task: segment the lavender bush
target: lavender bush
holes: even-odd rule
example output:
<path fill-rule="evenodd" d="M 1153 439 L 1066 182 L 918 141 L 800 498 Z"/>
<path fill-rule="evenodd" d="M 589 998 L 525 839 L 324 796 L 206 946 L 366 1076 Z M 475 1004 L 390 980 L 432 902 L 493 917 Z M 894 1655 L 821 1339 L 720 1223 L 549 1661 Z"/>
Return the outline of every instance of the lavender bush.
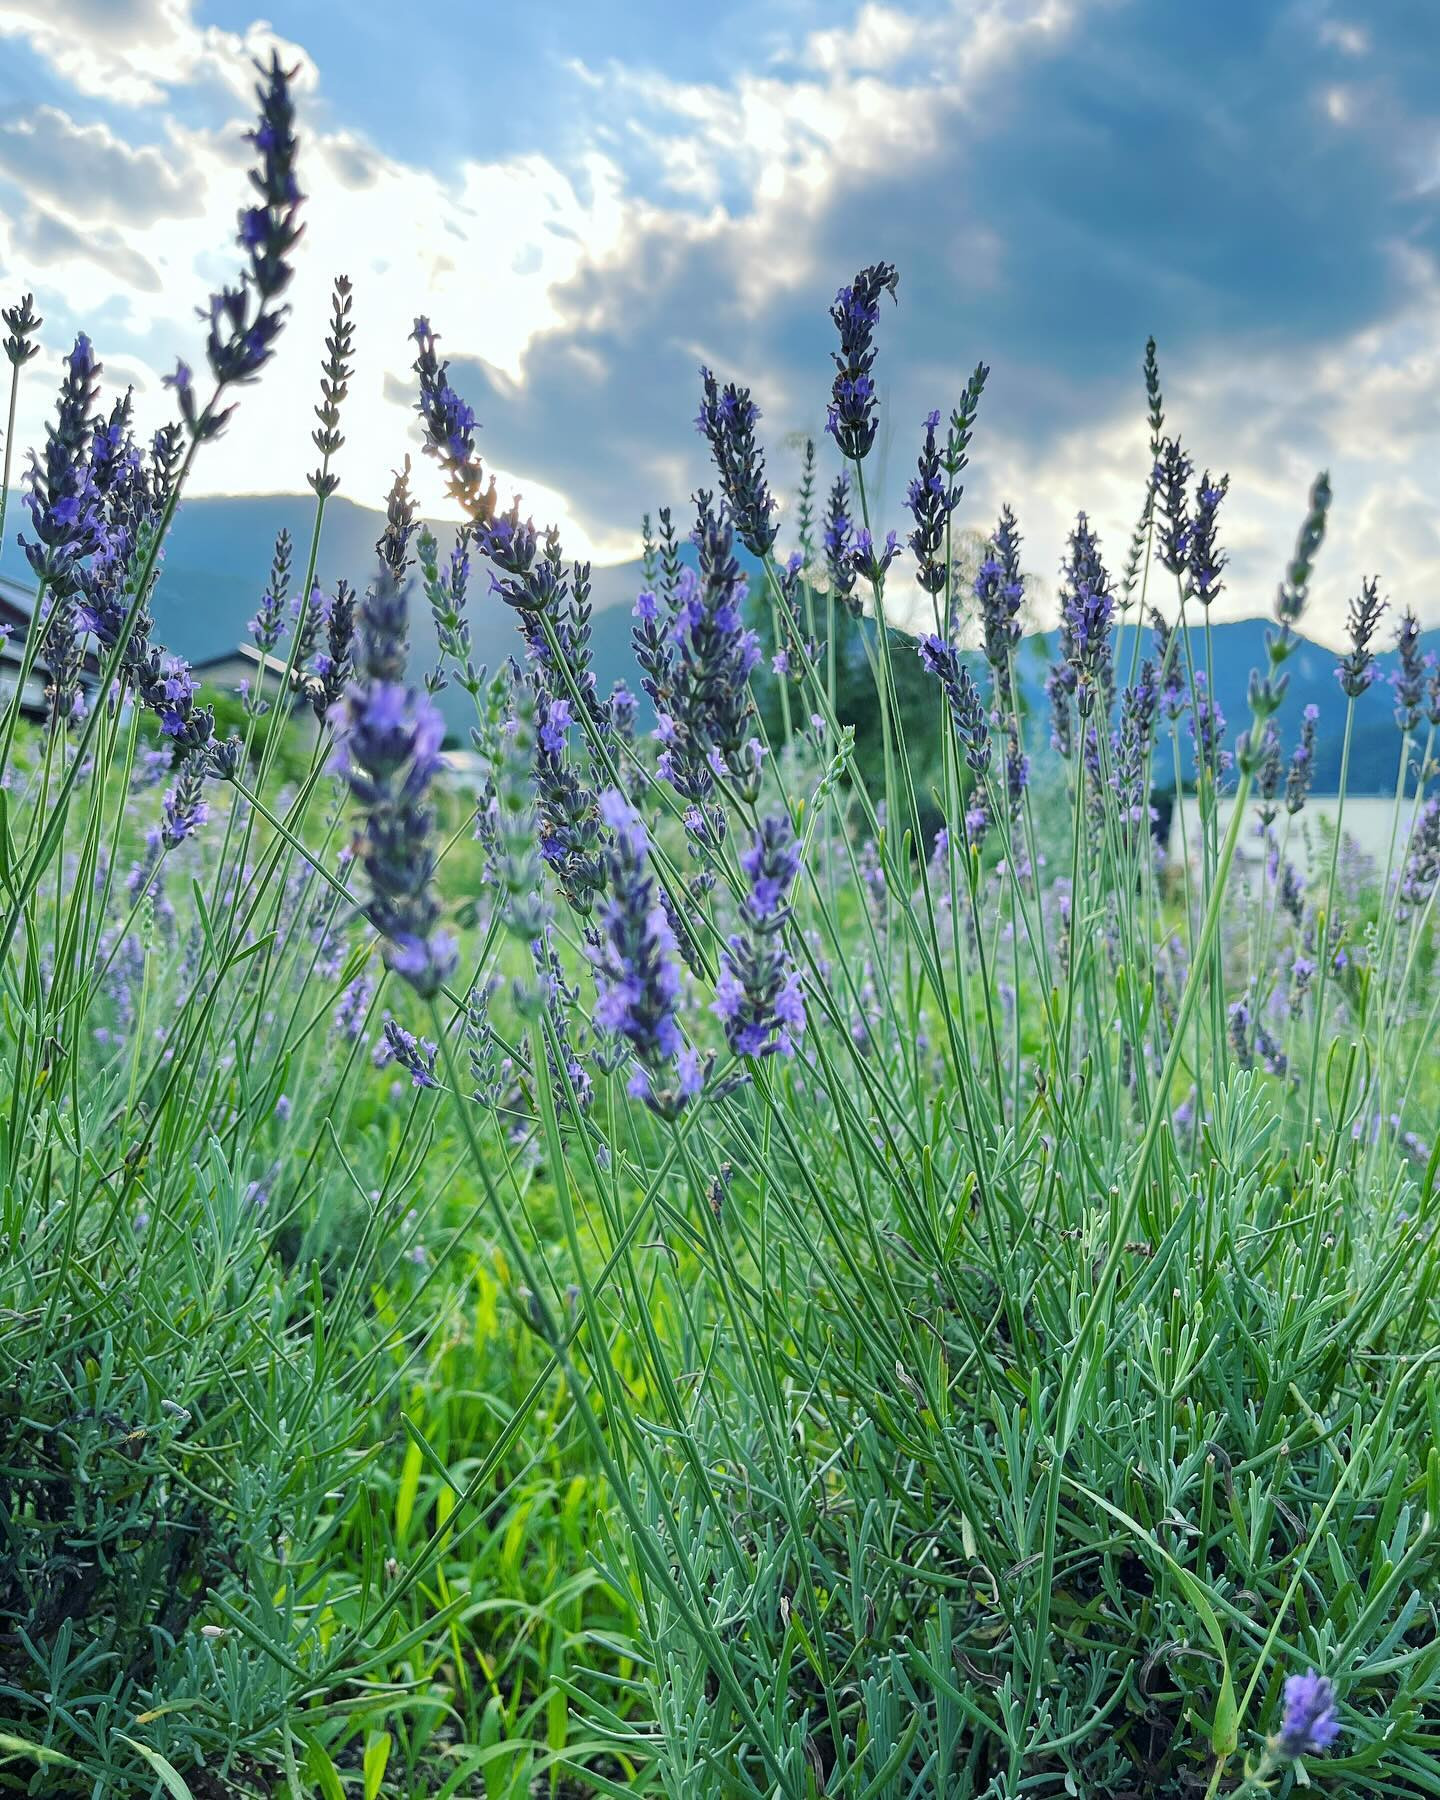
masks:
<path fill-rule="evenodd" d="M 1025 711 L 1022 517 L 1008 504 L 970 556 L 959 480 L 982 422 L 983 363 L 949 412 L 919 420 L 907 520 L 888 526 L 866 478 L 900 273 L 880 261 L 839 290 L 827 450 L 809 452 L 793 550 L 766 473 L 761 412 L 746 386 L 701 369 L 699 419 L 716 478 L 651 540 L 633 628 L 637 689 L 600 693 L 591 663 L 590 570 L 495 486 L 428 319 L 413 331 L 420 431 L 463 521 L 448 547 L 418 521 L 402 460 L 372 569 L 321 581 L 364 301 L 340 278 L 321 369 L 311 538 L 275 545 L 252 633 L 277 664 L 228 716 L 154 640 L 150 603 L 190 470 L 272 354 L 302 233 L 301 155 L 285 68 L 264 67 L 240 277 L 207 306 L 207 377 L 176 367 L 174 419 L 145 440 L 83 335 L 67 357 L 52 427 L 27 468 L 19 535 L 37 597 L 0 733 L 4 1264 L 0 1264 L 0 1787 L 60 1794 L 638 1794 L 875 1799 L 1262 1792 L 1286 1781 L 1389 1796 L 1435 1791 L 1437 1402 L 1435 963 L 1440 685 L 1407 609 L 1396 631 L 1394 822 L 1384 868 L 1358 880 L 1337 830 L 1298 874 L 1318 732 L 1350 740 L 1387 631 L 1383 583 L 1359 576 L 1330 718 L 1291 717 L 1286 677 L 1334 499 L 1322 473 L 1308 492 L 1243 722 L 1216 705 L 1210 608 L 1225 585 L 1224 476 L 1201 472 L 1166 423 L 1154 343 L 1146 353 L 1150 475 L 1120 579 L 1082 510 L 1064 552 L 1046 721 Z M 485 789 L 474 805 L 444 784 L 436 690 L 451 681 L 470 697 Z M 479 605 L 511 609 L 516 656 L 494 675 L 472 664 L 469 620 Z M 867 760 L 842 714 L 843 642 L 868 673 L 879 755 Z M 1200 838 L 1161 852 L 1154 801 L 1192 770 Z M 28 297 L 5 311 L 12 400 L 40 327 Z M 889 626 L 912 579 L 934 617 L 918 641 Z M 410 618 L 430 606 L 442 664 L 412 665 Z M 1243 838 L 1261 850 L 1254 882 L 1237 879 Z M 23 717 L 28 678 L 44 686 L 44 719 Z"/>

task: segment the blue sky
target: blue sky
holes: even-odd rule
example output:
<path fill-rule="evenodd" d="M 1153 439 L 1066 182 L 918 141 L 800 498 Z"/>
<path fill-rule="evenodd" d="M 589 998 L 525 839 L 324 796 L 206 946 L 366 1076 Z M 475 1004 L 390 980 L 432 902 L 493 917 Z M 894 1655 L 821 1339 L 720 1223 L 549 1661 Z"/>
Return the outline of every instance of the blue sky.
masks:
<path fill-rule="evenodd" d="M 1230 470 L 1231 615 L 1265 610 L 1316 467 L 1331 467 L 1337 502 L 1312 624 L 1332 638 L 1361 575 L 1378 572 L 1392 599 L 1440 623 L 1440 16 L 1435 0 L 938 0 L 781 0 L 680 7 L 657 0 L 434 1 L 414 13 L 364 0 L 275 0 L 264 19 L 238 0 L 0 0 L 0 290 L 37 290 L 47 355 L 28 372 L 19 439 L 38 432 L 61 351 L 82 324 L 147 417 L 160 416 L 159 374 L 198 345 L 194 308 L 232 264 L 228 238 L 241 192 L 249 55 L 277 42 L 299 63 L 309 224 L 291 324 L 275 366 L 196 474 L 203 492 L 301 488 L 329 278 L 343 269 L 355 282 L 360 364 L 340 469 L 345 492 L 373 504 L 414 435 L 406 333 L 415 311 L 429 312 L 484 425 L 481 447 L 537 517 L 561 522 L 569 547 L 612 561 L 634 553 L 640 512 L 683 499 L 706 471 L 692 421 L 699 360 L 754 387 L 781 487 L 796 469 L 795 435 L 820 431 L 828 382 L 828 300 L 859 265 L 883 257 L 900 265 L 899 306 L 884 316 L 880 372 L 885 422 L 874 471 L 886 524 L 894 522 L 925 412 L 952 406 L 977 359 L 992 364 L 962 516 L 985 528 L 1003 499 L 1017 507 L 1034 569 L 1051 577 L 1076 508 L 1091 512 L 1117 565 L 1141 499 L 1146 460 L 1140 361 L 1147 332 L 1158 336 L 1168 418 L 1202 466 Z"/>

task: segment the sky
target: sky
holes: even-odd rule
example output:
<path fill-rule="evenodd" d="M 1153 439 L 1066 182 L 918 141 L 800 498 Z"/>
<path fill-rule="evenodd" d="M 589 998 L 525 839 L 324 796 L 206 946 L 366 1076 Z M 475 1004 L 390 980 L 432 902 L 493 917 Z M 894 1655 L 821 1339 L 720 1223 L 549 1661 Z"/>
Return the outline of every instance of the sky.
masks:
<path fill-rule="evenodd" d="M 16 444 L 38 442 L 65 348 L 83 327 L 149 427 L 169 415 L 160 381 L 178 356 L 201 362 L 198 305 L 234 272 L 254 68 L 273 45 L 297 70 L 306 225 L 289 323 L 274 363 L 194 470 L 197 493 L 301 491 L 332 277 L 354 281 L 358 368 L 346 409 L 341 491 L 376 506 L 408 450 L 427 511 L 445 516 L 437 473 L 420 458 L 409 329 L 426 312 L 481 423 L 480 445 L 505 494 L 562 531 L 567 553 L 615 563 L 637 553 L 641 513 L 685 501 L 707 470 L 694 422 L 701 362 L 754 390 L 775 486 L 789 499 L 805 434 L 816 437 L 826 480 L 839 468 L 824 432 L 834 291 L 866 263 L 894 261 L 901 283 L 879 326 L 882 433 L 868 471 L 879 525 L 906 528 L 901 503 L 928 411 L 953 408 L 978 360 L 991 365 L 957 522 L 988 531 L 1003 501 L 1018 512 L 1029 566 L 1052 582 L 1077 508 L 1088 511 L 1117 570 L 1143 497 L 1148 458 L 1141 363 L 1147 334 L 1157 337 L 1168 422 L 1201 467 L 1231 474 L 1221 534 L 1232 560 L 1218 618 L 1267 610 L 1319 467 L 1330 469 L 1336 502 L 1306 630 L 1333 643 L 1363 574 L 1432 627 L 1440 615 L 1440 0 L 763 0 L 519 0 L 433 0 L 412 10 L 373 0 L 275 0 L 262 18 L 246 0 L 0 0 L 0 300 L 35 291 L 45 353 L 24 371 Z"/>

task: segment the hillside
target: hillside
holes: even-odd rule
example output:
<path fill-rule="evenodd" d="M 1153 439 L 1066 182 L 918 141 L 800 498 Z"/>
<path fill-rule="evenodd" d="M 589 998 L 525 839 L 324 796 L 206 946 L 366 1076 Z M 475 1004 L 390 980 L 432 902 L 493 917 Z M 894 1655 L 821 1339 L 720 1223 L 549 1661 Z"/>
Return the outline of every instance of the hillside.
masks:
<path fill-rule="evenodd" d="M 305 555 L 314 507 L 308 494 L 191 499 L 182 507 L 173 525 L 154 608 L 158 638 L 195 662 L 223 653 L 242 640 L 267 578 L 271 544 L 282 527 L 296 539 L 296 560 Z M 1303 707 L 1312 701 L 1321 708 L 1316 780 L 1321 791 L 1338 785 L 1342 710 L 1332 652 L 1306 639 L 1288 664 L 1290 691 L 1278 722 L 1288 745 L 1293 739 Z M 630 641 L 631 603 L 643 582 L 639 561 L 594 570 L 594 665 L 602 693 L 619 680 L 637 686 Z M 328 588 L 342 575 L 358 585 L 368 578 L 384 515 L 337 495 L 327 507 L 318 578 Z M 1251 619 L 1217 625 L 1212 632 L 1215 695 L 1234 733 L 1246 717 L 1249 671 L 1265 667 L 1266 620 Z M 1396 744 L 1388 686 L 1382 680 L 1357 705 L 1349 786 L 1356 794 L 1394 791 Z M 486 577 L 479 570 L 472 587 L 470 623 L 476 661 L 494 668 L 519 647 L 513 613 L 486 593 Z M 1034 722 L 1037 750 L 1046 742 L 1043 684 L 1046 665 L 1055 653 L 1055 633 L 1028 636 L 1019 658 L 1023 692 Z M 429 669 L 436 660 L 436 636 L 427 610 L 421 605 L 414 610 L 412 636 L 415 666 Z M 463 737 L 470 723 L 467 697 L 452 685 L 438 697 L 452 733 Z M 10 547 L 0 552 L 0 572 L 15 580 L 27 572 L 6 521 Z M 1203 631 L 1192 633 L 1192 655 L 1204 667 Z M 1122 634 L 1118 657 L 1122 673 L 1129 668 L 1129 639 Z M 1440 631 L 1424 634 L 1427 648 L 1440 646 Z M 437 537 L 446 544 L 452 527 L 436 524 Z M 1380 658 L 1386 675 L 1394 666 L 1393 653 Z M 1141 655 L 1149 652 L 1149 630 L 1142 632 Z M 1389 642 L 1388 619 L 1381 635 Z"/>

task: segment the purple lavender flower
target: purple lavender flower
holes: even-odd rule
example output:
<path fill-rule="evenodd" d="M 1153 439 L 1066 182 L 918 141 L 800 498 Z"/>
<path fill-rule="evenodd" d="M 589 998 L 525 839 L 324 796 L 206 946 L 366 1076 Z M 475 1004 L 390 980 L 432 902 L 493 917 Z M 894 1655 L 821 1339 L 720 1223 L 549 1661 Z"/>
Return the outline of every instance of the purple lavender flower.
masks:
<path fill-rule="evenodd" d="M 1255 781 L 1255 790 L 1258 803 L 1259 827 L 1262 835 L 1268 832 L 1278 814 L 1277 802 L 1285 770 L 1279 735 L 1272 722 L 1267 720 L 1260 736 Z"/>
<path fill-rule="evenodd" d="M 394 1018 L 388 1018 L 384 1026 L 384 1047 L 388 1054 L 387 1060 L 393 1059 L 411 1075 L 413 1085 L 418 1088 L 437 1088 L 441 1085 L 436 1075 L 437 1044 L 418 1037 L 403 1027 Z"/>
<path fill-rule="evenodd" d="M 1300 739 L 1292 755 L 1286 782 L 1285 803 L 1287 812 L 1293 816 L 1302 810 L 1314 780 L 1314 759 L 1319 713 L 1319 708 L 1313 702 L 1304 707 Z"/>
<path fill-rule="evenodd" d="M 898 537 L 894 531 L 888 532 L 883 547 L 876 548 L 870 530 L 862 527 L 856 531 L 849 554 L 852 569 L 855 575 L 869 582 L 872 587 L 878 587 L 898 552 Z"/>
<path fill-rule="evenodd" d="M 911 480 L 907 493 L 907 505 L 916 524 L 907 541 L 916 559 L 916 580 L 926 592 L 937 595 L 945 586 L 949 573 L 942 553 L 948 522 L 961 496 L 961 489 L 942 477 L 942 452 L 936 436 L 940 426 L 940 414 L 936 410 L 925 419 L 925 436 L 918 462 L 916 476 Z"/>
<path fill-rule="evenodd" d="M 7 328 L 7 334 L 0 346 L 13 369 L 18 369 L 41 352 L 39 344 L 33 341 L 44 321 L 34 310 L 33 295 L 26 293 L 15 306 L 0 308 L 0 319 Z"/>
<path fill-rule="evenodd" d="M 1089 717 L 1098 689 L 1108 706 L 1113 678 L 1110 634 L 1114 605 L 1109 576 L 1101 557 L 1099 542 L 1082 510 L 1069 539 L 1069 557 L 1062 566 L 1063 582 L 1061 594 L 1062 634 L 1067 659 L 1076 672 L 1075 702 L 1081 719 Z"/>
<path fill-rule="evenodd" d="M 1219 703 L 1209 694 L 1204 670 L 1195 670 L 1191 712 L 1191 733 L 1195 743 L 1197 762 L 1208 771 L 1212 781 L 1217 781 L 1230 766 L 1231 756 L 1221 747 L 1227 723 Z"/>
<path fill-rule="evenodd" d="M 836 369 L 826 426 L 846 458 L 858 462 L 869 453 L 878 428 L 876 390 L 872 372 L 875 359 L 874 330 L 879 318 L 879 296 L 888 290 L 894 300 L 898 284 L 898 270 L 884 262 L 862 269 L 852 284 L 839 290 L 830 314 L 840 336 L 840 351 L 831 353 Z"/>
<path fill-rule="evenodd" d="M 371 1001 L 374 995 L 374 983 L 370 976 L 362 972 L 342 993 L 332 1016 L 332 1029 L 335 1035 L 352 1043 L 360 1037 Z"/>
<path fill-rule="evenodd" d="M 1394 716 L 1399 729 L 1406 734 L 1417 730 L 1425 689 L 1425 662 L 1420 646 L 1420 625 L 1413 609 L 1407 606 L 1397 627 L 1396 642 L 1399 666 L 1390 678 L 1396 701 Z"/>
<path fill-rule="evenodd" d="M 763 453 L 755 443 L 754 428 L 761 415 L 747 388 L 728 383 L 721 390 L 710 368 L 701 366 L 702 396 L 696 427 L 709 442 L 728 509 L 742 543 L 754 556 L 763 560 L 770 553 L 778 533 L 774 502 L 766 479 Z"/>
<path fill-rule="evenodd" d="M 1271 1741 L 1276 1754 L 1283 1758 L 1290 1759 L 1322 1753 L 1336 1741 L 1341 1729 L 1336 1709 L 1335 1694 L 1331 1682 L 1311 1669 L 1306 1674 L 1289 1676 L 1284 1683 L 1284 1709 L 1280 1729 Z"/>
<path fill-rule="evenodd" d="M 1370 648 L 1376 628 L 1386 603 L 1379 597 L 1378 578 L 1362 578 L 1361 593 L 1350 600 L 1347 626 L 1351 647 L 1349 652 L 1336 666 L 1336 678 L 1347 698 L 1356 699 L 1369 688 L 1376 676 L 1374 652 Z"/>
<path fill-rule="evenodd" d="M 1253 1068 L 1255 1061 L 1250 1039 L 1252 1016 L 1248 1000 L 1243 997 L 1231 1005 L 1228 1012 L 1228 1034 L 1232 1050 L 1240 1069 L 1247 1070 Z"/>
<path fill-rule="evenodd" d="M 155 646 L 149 646 L 144 661 L 134 673 L 135 683 L 142 699 L 157 716 L 162 732 L 182 750 L 205 750 L 211 743 L 214 727 L 213 709 L 196 705 L 198 687 L 191 666 L 181 658 L 163 655 Z"/>
<path fill-rule="evenodd" d="M 1125 688 L 1121 698 L 1120 721 L 1113 735 L 1112 744 L 1114 755 L 1111 779 L 1122 827 L 1129 831 L 1148 824 L 1151 816 L 1146 780 L 1147 762 L 1152 745 L 1159 692 L 1153 663 L 1144 664 L 1141 681 Z"/>
<path fill-rule="evenodd" d="M 100 370 L 89 339 L 81 332 L 66 360 L 54 424 L 47 424 L 43 457 L 32 451 L 24 480 L 23 503 L 29 513 L 34 538 L 19 537 L 32 570 L 57 598 L 65 598 L 75 586 L 77 563 L 99 547 L 102 538 L 99 504 L 89 452 L 96 423 L 94 413 Z"/>
<path fill-rule="evenodd" d="M 831 591 L 852 613 L 859 615 L 860 603 L 854 596 L 855 571 L 851 557 L 853 526 L 849 513 L 849 485 L 847 476 L 841 474 L 832 485 L 823 529 L 823 543 Z"/>
<path fill-rule="evenodd" d="M 593 1017 L 596 1026 L 627 1041 L 638 1063 L 628 1090 L 663 1118 L 675 1118 L 700 1087 L 698 1060 L 684 1047 L 677 1016 L 680 976 L 674 936 L 664 910 L 655 898 L 655 883 L 647 868 L 649 837 L 637 812 L 616 789 L 607 789 L 600 797 L 601 814 L 615 837 L 607 856 L 609 897 L 601 913 L 599 935 L 588 951 L 596 976 L 598 997 Z"/>
<path fill-rule="evenodd" d="M 372 893 L 367 915 L 386 941 L 387 964 L 428 998 L 439 992 L 455 966 L 455 944 L 437 928 L 440 910 L 432 888 L 436 859 L 431 839 L 432 818 L 424 797 L 438 766 L 444 725 L 430 698 L 404 684 L 407 601 L 388 567 L 382 564 L 378 579 L 361 606 L 358 674 L 336 711 L 337 743 L 332 766 L 367 812 L 362 858 Z"/>
<path fill-rule="evenodd" d="M 934 634 L 928 634 L 919 640 L 918 651 L 923 668 L 940 682 L 969 768 L 976 777 L 983 779 L 990 765 L 989 729 L 983 702 L 969 671 L 955 647 Z"/>
<path fill-rule="evenodd" d="M 1216 528 L 1218 509 L 1228 489 L 1229 474 L 1212 483 L 1210 472 L 1206 470 L 1198 486 L 1193 519 L 1189 529 L 1188 550 L 1188 594 L 1208 607 L 1222 590 L 1221 574 L 1228 558 L 1216 545 Z"/>
<path fill-rule="evenodd" d="M 209 817 L 209 807 L 203 796 L 203 765 L 200 757 L 193 753 L 180 764 L 175 785 L 164 794 L 164 821 L 162 836 L 166 848 L 171 850 L 196 833 Z"/>
<path fill-rule="evenodd" d="M 434 671 L 426 677 L 426 688 L 434 694 L 446 685 L 443 663 L 448 659 L 460 670 L 460 683 L 473 695 L 479 691 L 480 679 L 471 662 L 471 642 L 466 610 L 470 572 L 468 527 L 460 528 L 449 556 L 442 569 L 437 541 L 428 528 L 420 529 L 417 546 L 422 582 L 435 625 L 440 661 Z"/>
<path fill-rule="evenodd" d="M 330 462 L 343 446 L 345 440 L 339 429 L 342 405 L 348 394 L 348 385 L 354 371 L 352 359 L 354 335 L 352 283 L 346 275 L 338 275 L 333 283 L 331 325 L 326 340 L 326 357 L 322 363 L 321 404 L 314 409 L 318 424 L 311 434 L 313 443 L 323 459 L 321 468 L 307 475 L 307 481 L 319 501 L 329 500 L 338 487 L 340 478 L 330 471 Z"/>
<path fill-rule="evenodd" d="M 285 603 L 288 595 L 292 554 L 292 542 L 288 530 L 282 529 L 276 539 L 272 560 L 269 586 L 262 596 L 256 616 L 249 621 L 248 629 L 257 648 L 264 654 L 272 653 L 286 630 Z"/>
<path fill-rule="evenodd" d="M 489 524 L 496 512 L 497 496 L 493 477 L 486 486 L 474 439 L 477 426 L 474 411 L 448 382 L 448 361 L 438 360 L 435 349 L 437 337 L 424 316 L 416 318 L 411 336 L 419 351 L 413 367 L 419 379 L 420 397 L 417 404 L 424 428 L 426 453 L 434 458 L 445 472 L 449 494 L 459 504 L 473 525 Z"/>
<path fill-rule="evenodd" d="M 322 595 L 314 608 L 325 630 L 326 648 L 316 655 L 307 679 L 307 694 L 318 719 L 324 721 L 340 699 L 353 672 L 352 654 L 355 636 L 355 605 L 353 588 L 343 579 L 337 582 L 334 597 Z"/>
<path fill-rule="evenodd" d="M 759 790 L 761 746 L 754 733 L 755 711 L 747 682 L 761 655 L 757 634 L 744 627 L 741 609 L 746 589 L 733 553 L 730 524 L 710 509 L 708 493 L 698 493 L 695 540 L 700 554 L 701 580 L 687 586 L 670 626 L 671 654 L 666 710 L 658 713 L 656 736 L 662 747 L 658 769 L 684 798 L 701 806 L 709 800 L 717 780 L 728 779 L 743 799 L 752 802 Z"/>
<path fill-rule="evenodd" d="M 295 173 L 297 146 L 290 86 L 295 70 L 286 71 L 274 53 L 255 92 L 260 102 L 260 123 L 247 137 L 259 154 L 259 163 L 249 176 L 260 202 L 240 212 L 238 241 L 248 260 L 238 286 L 221 288 L 200 315 L 208 321 L 206 355 L 219 394 L 230 386 L 252 382 L 269 361 L 289 308 L 276 302 L 292 280 L 291 254 L 301 234 L 297 216 L 302 199 Z M 186 426 L 195 442 L 218 436 L 233 408 L 217 410 L 214 401 L 199 411 L 189 368 L 181 362 L 166 383 L 176 391 Z"/>
<path fill-rule="evenodd" d="M 1440 797 L 1433 797 L 1425 806 L 1414 826 L 1400 883 L 1400 901 L 1405 909 L 1414 909 L 1426 904 L 1440 882 Z"/>
<path fill-rule="evenodd" d="M 1002 509 L 995 533 L 974 580 L 973 589 L 979 610 L 986 659 L 994 672 L 998 705 L 1007 710 L 1012 706 L 1011 655 L 1022 634 L 1018 615 L 1025 595 L 1019 563 L 1020 538 L 1014 513 L 1007 504 Z"/>
<path fill-rule="evenodd" d="M 574 721 L 570 702 L 536 682 L 536 749 L 534 769 L 541 852 L 570 904 L 581 916 L 588 916 L 605 883 L 604 863 L 600 851 L 600 818 L 595 794 L 580 778 L 574 763 L 567 755 L 568 732 Z"/>
<path fill-rule="evenodd" d="M 787 897 L 800 864 L 800 853 L 787 819 L 772 817 L 763 819 L 750 847 L 739 859 L 750 884 L 740 910 L 745 931 L 730 935 L 721 956 L 721 968 L 712 1010 L 724 1023 L 727 1041 L 736 1056 L 764 1057 L 793 1052 L 793 1036 L 804 1030 L 805 1014 L 798 974 L 785 947 L 784 933 L 792 912 Z"/>
<path fill-rule="evenodd" d="M 1154 466 L 1152 484 L 1160 521 L 1158 530 L 1159 560 L 1168 571 L 1177 576 L 1186 571 L 1189 562 L 1193 529 L 1189 515 L 1187 487 L 1194 466 L 1178 439 L 1167 438 L 1162 441 L 1159 459 Z"/>

